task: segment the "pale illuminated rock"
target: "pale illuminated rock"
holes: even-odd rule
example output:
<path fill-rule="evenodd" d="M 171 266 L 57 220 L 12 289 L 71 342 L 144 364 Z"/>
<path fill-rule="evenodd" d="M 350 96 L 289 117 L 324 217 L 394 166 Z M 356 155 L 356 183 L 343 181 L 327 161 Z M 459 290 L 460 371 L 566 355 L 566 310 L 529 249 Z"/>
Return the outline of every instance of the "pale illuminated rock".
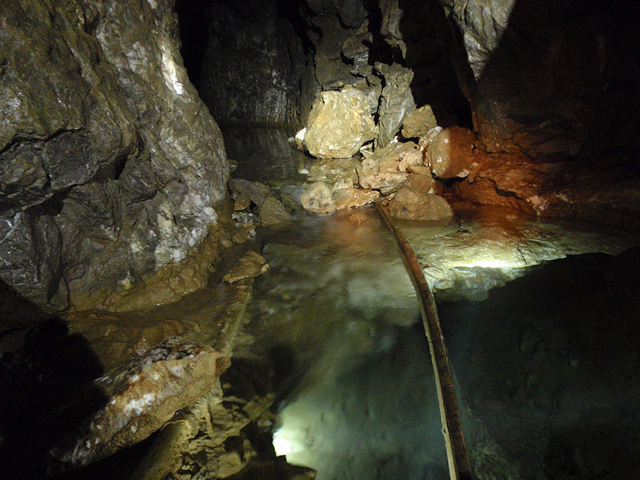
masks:
<path fill-rule="evenodd" d="M 65 439 L 49 452 L 56 465 L 55 469 L 63 470 L 83 466 L 106 457 L 125 447 L 138 443 L 160 428 L 179 410 L 189 405 L 213 388 L 219 380 L 219 376 L 230 366 L 230 359 L 209 347 L 203 347 L 179 337 L 173 337 L 156 345 L 141 356 L 133 359 L 121 367 L 115 369 L 94 382 L 96 387 L 104 391 L 107 400 L 103 408 L 90 417 L 75 438 Z"/>
<path fill-rule="evenodd" d="M 352 87 L 348 86 L 341 91 L 329 91 L 321 93 L 321 98 L 316 101 L 309 116 L 307 129 L 304 135 L 304 141 L 309 152 L 312 156 L 320 158 L 347 158 L 355 155 L 364 143 L 373 139 L 376 134 L 376 127 L 370 114 L 367 98 L 362 92 Z"/>

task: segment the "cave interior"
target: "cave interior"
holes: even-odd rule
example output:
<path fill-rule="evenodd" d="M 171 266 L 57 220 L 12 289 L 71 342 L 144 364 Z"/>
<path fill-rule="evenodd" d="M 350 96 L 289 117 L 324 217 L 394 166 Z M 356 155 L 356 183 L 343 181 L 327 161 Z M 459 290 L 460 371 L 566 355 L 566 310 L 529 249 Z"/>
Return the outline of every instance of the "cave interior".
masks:
<path fill-rule="evenodd" d="M 473 476 L 479 479 L 640 479 L 640 248 L 640 17 L 630 1 L 584 2 L 570 0 L 80 0 L 0 3 L 0 116 L 0 468 L 14 478 L 103 479 L 201 478 L 260 479 L 448 479 L 430 356 L 414 294 L 394 246 L 371 206 L 377 202 L 389 209 L 412 242 L 434 294 L 450 356 Z M 146 411 L 165 390 L 132 390 L 149 364 L 211 357 L 217 376 L 185 377 L 187 397 L 161 413 Z M 168 372 L 199 371 L 196 360 Z M 108 412 L 125 394 L 124 414 Z M 218 350 L 231 366 L 212 356 Z"/>

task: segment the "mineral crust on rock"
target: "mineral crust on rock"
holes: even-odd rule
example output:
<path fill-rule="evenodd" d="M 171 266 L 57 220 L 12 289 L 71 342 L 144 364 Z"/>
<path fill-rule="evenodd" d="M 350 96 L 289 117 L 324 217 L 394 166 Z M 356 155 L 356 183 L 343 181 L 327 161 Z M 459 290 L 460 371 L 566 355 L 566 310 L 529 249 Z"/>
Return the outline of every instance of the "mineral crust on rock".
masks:
<path fill-rule="evenodd" d="M 138 443 L 160 428 L 180 409 L 190 405 L 217 385 L 220 376 L 230 365 L 229 357 L 208 347 L 203 347 L 179 337 L 173 337 L 154 346 L 147 352 L 95 381 L 96 386 L 103 390 L 108 400 L 105 406 L 86 421 L 84 427 L 76 437 L 64 440 L 50 451 L 55 469 L 64 470 L 84 466 L 113 454 L 118 450 Z"/>
<path fill-rule="evenodd" d="M 0 278 L 43 309 L 59 310 L 73 304 L 80 308 L 98 307 L 106 296 L 143 282 L 165 266 L 181 263 L 217 226 L 217 205 L 225 196 L 229 171 L 220 130 L 189 81 L 179 54 L 176 19 L 172 1 L 66 1 L 41 0 L 25 2 L 3 2 L 0 11 L 0 76 L 0 258 Z M 204 260 L 210 265 L 213 257 Z"/>

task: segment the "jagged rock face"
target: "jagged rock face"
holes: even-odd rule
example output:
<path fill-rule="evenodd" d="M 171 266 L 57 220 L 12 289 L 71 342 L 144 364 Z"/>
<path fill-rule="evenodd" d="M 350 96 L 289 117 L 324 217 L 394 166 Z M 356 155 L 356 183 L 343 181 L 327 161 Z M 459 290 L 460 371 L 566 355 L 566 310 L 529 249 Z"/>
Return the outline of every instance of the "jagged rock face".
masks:
<path fill-rule="evenodd" d="M 93 297 L 83 306 L 96 306 L 101 296 L 96 291 L 112 292 L 133 286 L 160 268 L 183 260 L 194 246 L 201 243 L 216 223 L 217 213 L 213 206 L 224 198 L 229 172 L 220 131 L 188 80 L 177 49 L 177 22 L 171 0 L 144 1 L 140 0 L 65 0 L 4 2 L 1 13 L 0 56 L 0 190 L 0 278 L 24 296 L 46 308 L 55 310 L 80 301 L 91 291 Z"/>
<path fill-rule="evenodd" d="M 366 96 L 360 91 L 349 86 L 338 92 L 323 92 L 320 99 L 316 101 L 309 116 L 308 126 L 304 136 L 304 141 L 311 155 L 317 158 L 348 158 L 356 154 L 365 142 L 373 140 L 377 132 L 374 121 L 369 111 L 369 107 Z"/>
<path fill-rule="evenodd" d="M 200 91 L 203 99 L 218 122 L 223 126 L 240 124 L 245 125 L 280 126 L 297 125 L 299 121 L 300 89 L 299 85 L 305 61 L 301 40 L 296 34 L 294 27 L 285 17 L 289 12 L 279 12 L 276 0 L 261 1 L 255 0 L 230 0 L 212 3 L 209 15 L 209 38 L 201 74 Z"/>
<path fill-rule="evenodd" d="M 640 75 L 638 42 L 628 40 L 638 36 L 638 17 L 632 5 L 622 2 L 592 3 L 583 6 L 572 2 L 513 0 L 468 1 L 440 0 L 459 28 L 472 72 L 467 90 L 477 117 L 477 127 L 484 144 L 493 151 L 512 151 L 520 149 L 531 155 L 562 155 L 589 154 L 594 147 L 605 151 L 612 145 L 633 145 L 638 143 L 637 129 L 633 128 L 639 107 L 638 82 Z M 460 78 L 469 78 L 462 71 Z"/>

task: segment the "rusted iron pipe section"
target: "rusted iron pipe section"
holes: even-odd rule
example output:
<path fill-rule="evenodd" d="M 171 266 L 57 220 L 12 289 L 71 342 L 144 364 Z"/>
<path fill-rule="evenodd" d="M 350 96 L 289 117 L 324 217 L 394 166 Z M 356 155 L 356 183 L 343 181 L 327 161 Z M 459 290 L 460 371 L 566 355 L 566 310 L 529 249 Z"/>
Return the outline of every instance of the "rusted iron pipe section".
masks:
<path fill-rule="evenodd" d="M 376 206 L 388 227 L 395 236 L 420 302 L 420 307 L 426 336 L 428 340 L 436 383 L 441 417 L 449 467 L 450 479 L 455 480 L 469 480 L 473 479 L 465 443 L 455 391 L 452 379 L 447 348 L 444 339 L 432 293 L 423 273 L 422 268 L 412 247 L 404 235 L 398 228 L 384 206 L 377 202 Z"/>

